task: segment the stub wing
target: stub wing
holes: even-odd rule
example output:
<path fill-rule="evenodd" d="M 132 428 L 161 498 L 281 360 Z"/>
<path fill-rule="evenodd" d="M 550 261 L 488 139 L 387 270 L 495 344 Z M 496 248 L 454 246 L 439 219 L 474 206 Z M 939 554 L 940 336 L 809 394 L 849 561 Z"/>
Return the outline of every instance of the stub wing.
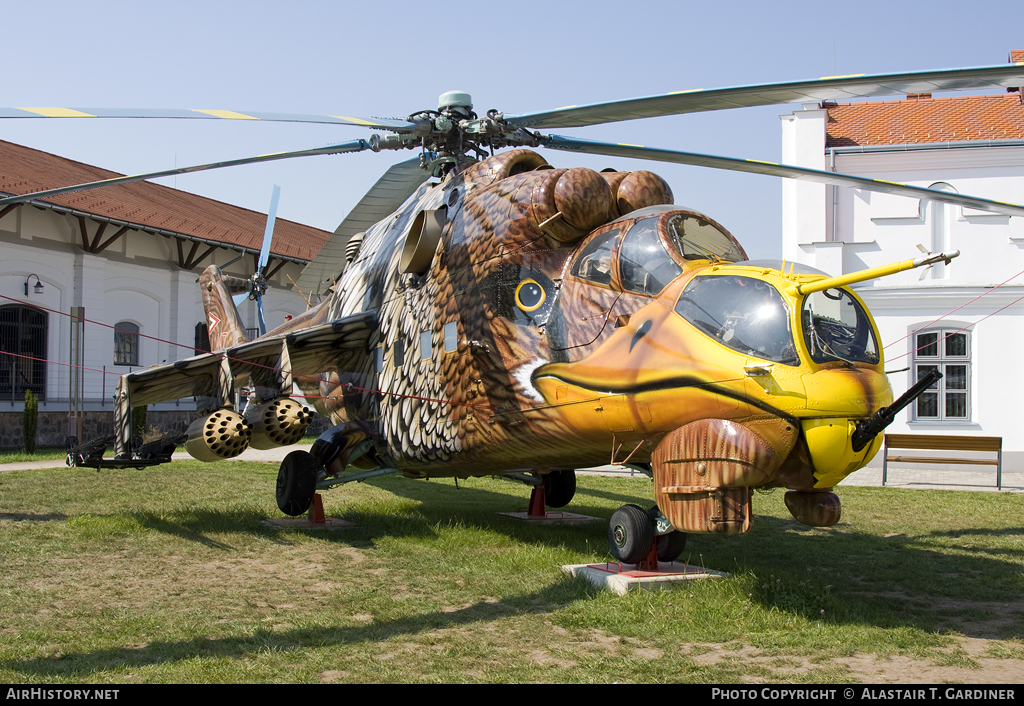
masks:
<path fill-rule="evenodd" d="M 282 395 L 290 395 L 295 377 L 331 372 L 355 371 L 363 367 L 369 352 L 369 340 L 378 327 L 376 312 L 365 312 L 328 323 L 276 336 L 266 337 L 219 351 L 149 368 L 122 376 L 117 392 L 117 405 L 115 413 L 115 454 L 124 455 L 130 439 L 130 408 L 192 396 L 213 398 L 216 407 L 232 402 L 236 385 L 246 384 L 278 391 Z"/>

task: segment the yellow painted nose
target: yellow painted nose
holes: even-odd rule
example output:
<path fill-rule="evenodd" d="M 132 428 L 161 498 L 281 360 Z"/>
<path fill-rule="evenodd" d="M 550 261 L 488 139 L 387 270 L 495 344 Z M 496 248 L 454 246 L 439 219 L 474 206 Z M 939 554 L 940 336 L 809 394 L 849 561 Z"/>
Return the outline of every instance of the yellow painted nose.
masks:
<path fill-rule="evenodd" d="M 815 488 L 824 488 L 833 487 L 849 474 L 865 465 L 878 451 L 884 437 L 880 434 L 859 452 L 853 451 L 851 440 L 856 421 L 844 417 L 802 420 L 802 426 L 804 435 L 815 472 Z"/>

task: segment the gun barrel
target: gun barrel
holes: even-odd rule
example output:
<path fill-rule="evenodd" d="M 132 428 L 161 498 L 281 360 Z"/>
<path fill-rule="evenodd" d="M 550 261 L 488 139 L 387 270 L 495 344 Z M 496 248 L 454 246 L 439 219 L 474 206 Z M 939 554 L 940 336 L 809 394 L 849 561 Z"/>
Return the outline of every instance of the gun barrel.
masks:
<path fill-rule="evenodd" d="M 907 406 L 943 376 L 936 368 L 930 371 L 891 405 L 880 409 L 868 419 L 858 422 L 857 427 L 852 436 L 852 445 L 855 452 L 860 451 L 875 438 L 875 436 L 894 421 L 895 415 Z"/>

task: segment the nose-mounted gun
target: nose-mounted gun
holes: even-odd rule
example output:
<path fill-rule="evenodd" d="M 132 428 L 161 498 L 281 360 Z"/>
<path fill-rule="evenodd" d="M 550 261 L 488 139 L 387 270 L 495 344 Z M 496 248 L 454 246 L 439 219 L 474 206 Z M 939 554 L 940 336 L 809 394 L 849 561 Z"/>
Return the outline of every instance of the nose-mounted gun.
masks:
<path fill-rule="evenodd" d="M 858 422 L 851 439 L 852 448 L 854 452 L 859 452 L 873 440 L 875 436 L 894 421 L 895 415 L 907 406 L 943 376 L 937 369 L 933 369 L 908 390 L 890 406 L 881 408 L 868 419 Z"/>

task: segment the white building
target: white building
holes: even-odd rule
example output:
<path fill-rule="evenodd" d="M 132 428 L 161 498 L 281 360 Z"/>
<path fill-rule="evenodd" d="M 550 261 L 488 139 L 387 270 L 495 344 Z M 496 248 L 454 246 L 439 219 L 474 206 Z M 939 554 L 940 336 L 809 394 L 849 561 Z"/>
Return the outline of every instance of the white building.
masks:
<path fill-rule="evenodd" d="M 89 423 L 83 433 L 86 440 L 100 435 L 112 416 L 110 399 L 119 375 L 141 366 L 191 357 L 202 344 L 205 316 L 196 280 L 203 268 L 216 263 L 235 276 L 248 277 L 254 272 L 266 223 L 266 215 L 147 182 L 139 182 L 50 198 L 45 201 L 0 207 L 0 448 L 21 447 L 21 412 L 26 388 L 40 397 L 39 445 L 63 444 L 67 431 L 70 366 L 70 308 L 84 306 L 84 401 Z M 311 260 L 332 234 L 278 218 L 267 271 L 270 287 L 263 301 L 270 329 L 307 308 L 304 299 L 292 288 L 287 277 L 297 280 L 305 263 Z M 0 194 L 10 195 L 109 178 L 117 174 L 47 153 L 0 141 Z M 159 425 L 161 416 L 172 418 L 178 427 L 194 406 L 185 400 L 152 406 L 147 423 Z M 255 331 L 257 324 L 254 304 L 248 301 L 239 308 L 244 322 Z"/>
<path fill-rule="evenodd" d="M 886 432 L 990 436 L 1003 437 L 1003 469 L 1024 471 L 1024 435 L 1019 434 L 1024 415 L 1016 390 L 1020 387 L 1018 352 L 1024 348 L 1024 220 L 948 205 L 852 189 L 789 181 L 783 185 L 783 257 L 837 275 L 920 256 L 918 244 L 933 252 L 959 249 L 962 255 L 947 266 L 940 264 L 927 271 L 912 270 L 855 286 L 878 323 L 894 394 L 900 395 L 929 368 L 938 366 L 945 377 L 899 416 Z M 881 179 L 1015 203 L 1024 202 L 1024 110 L 1020 88 L 996 95 L 935 98 L 925 93 L 896 101 L 873 101 L 844 104 L 810 104 L 782 118 L 784 163 Z M 1024 63 L 1024 51 L 1013 51 L 1010 60 Z M 881 465 L 881 453 L 871 464 Z"/>

